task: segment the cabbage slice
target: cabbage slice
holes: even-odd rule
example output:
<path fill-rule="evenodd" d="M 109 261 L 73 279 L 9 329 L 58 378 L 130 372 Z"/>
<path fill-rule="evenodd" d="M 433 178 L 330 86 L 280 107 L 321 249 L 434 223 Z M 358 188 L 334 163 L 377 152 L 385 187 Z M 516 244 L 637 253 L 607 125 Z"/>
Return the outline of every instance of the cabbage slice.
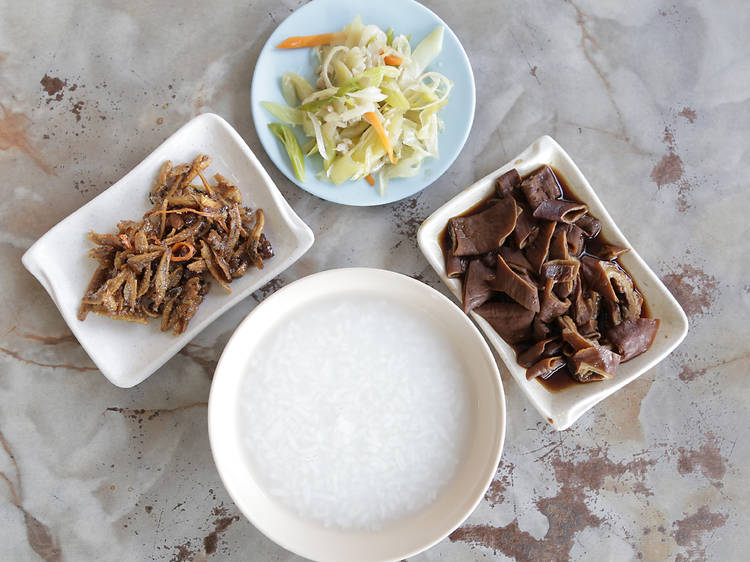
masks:
<path fill-rule="evenodd" d="M 304 113 L 294 108 L 287 105 L 271 102 L 261 102 L 261 105 L 275 117 L 287 124 L 296 125 L 302 125 L 304 117 Z"/>
<path fill-rule="evenodd" d="M 438 56 L 442 49 L 444 31 L 444 27 L 438 27 L 425 37 L 413 51 L 410 61 L 402 73 L 400 81 L 402 86 L 406 86 L 410 82 L 417 79 L 423 73 L 425 68 Z"/>
<path fill-rule="evenodd" d="M 297 100 L 303 100 L 311 95 L 314 91 L 313 87 L 307 82 L 307 80 L 297 74 L 290 72 L 285 72 L 282 76 L 282 93 L 287 104 L 293 107 L 297 105 Z"/>

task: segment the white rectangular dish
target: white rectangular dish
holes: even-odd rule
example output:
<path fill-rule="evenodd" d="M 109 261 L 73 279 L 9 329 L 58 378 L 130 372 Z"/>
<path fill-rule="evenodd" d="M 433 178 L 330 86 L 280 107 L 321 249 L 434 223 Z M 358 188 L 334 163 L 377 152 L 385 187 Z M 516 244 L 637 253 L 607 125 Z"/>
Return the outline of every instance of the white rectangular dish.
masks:
<path fill-rule="evenodd" d="M 240 135 L 222 117 L 207 113 L 194 118 L 173 134 L 122 179 L 48 231 L 23 255 L 22 262 L 49 293 L 72 332 L 100 370 L 112 383 L 120 387 L 131 387 L 141 382 L 167 361 L 216 318 L 289 267 L 309 249 L 314 240 L 313 232 L 294 212 Z M 77 317 L 79 306 L 97 263 L 87 255 L 93 245 L 86 236 L 90 230 L 103 233 L 116 231 L 117 222 L 125 219 L 138 220 L 151 208 L 148 196 L 161 166 L 166 159 L 175 163 L 190 162 L 200 153 L 210 155 L 214 159 L 207 171 L 208 175 L 220 173 L 235 183 L 241 191 L 244 205 L 263 209 L 265 216 L 265 232 L 273 247 L 276 256 L 266 261 L 262 270 L 251 268 L 248 273 L 231 284 L 231 295 L 214 283 L 185 332 L 177 336 L 169 332 L 161 332 L 159 321 L 151 321 L 147 326 L 119 321 L 92 314 L 82 323 Z"/>
<path fill-rule="evenodd" d="M 461 281 L 447 277 L 440 237 L 450 218 L 463 213 L 495 192 L 494 182 L 497 177 L 515 167 L 522 177 L 546 164 L 551 166 L 563 177 L 576 198 L 587 204 L 592 215 L 601 220 L 603 236 L 611 243 L 631 249 L 620 257 L 620 262 L 629 271 L 648 304 L 653 317 L 660 319 L 660 326 L 653 343 L 648 351 L 620 365 L 615 376 L 608 380 L 571 386 L 557 392 L 548 391 L 539 381 L 526 379 L 526 369 L 517 363 L 515 352 L 485 320 L 475 312 L 470 313 L 499 355 L 508 370 L 538 412 L 558 431 L 569 427 L 582 415 L 596 404 L 638 377 L 664 359 L 686 337 L 688 326 L 687 317 L 677 302 L 664 285 L 641 258 L 616 225 L 584 176 L 568 154 L 550 136 L 542 136 L 513 160 L 478 181 L 446 203 L 425 220 L 418 232 L 419 247 L 432 267 L 458 300 L 462 299 Z"/>

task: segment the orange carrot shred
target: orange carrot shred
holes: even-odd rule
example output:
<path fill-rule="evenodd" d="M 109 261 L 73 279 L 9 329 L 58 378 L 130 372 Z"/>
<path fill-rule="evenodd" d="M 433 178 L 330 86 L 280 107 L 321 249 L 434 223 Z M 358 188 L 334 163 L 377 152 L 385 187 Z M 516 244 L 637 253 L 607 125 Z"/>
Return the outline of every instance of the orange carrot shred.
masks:
<path fill-rule="evenodd" d="M 333 33 L 326 33 L 307 36 L 295 36 L 287 38 L 276 46 L 276 48 L 285 49 L 290 49 L 326 45 L 337 39 L 341 36 L 341 32 L 335 32 Z"/>
<path fill-rule="evenodd" d="M 364 177 L 370 186 L 374 186 L 375 182 L 375 181 L 374 177 L 370 174 L 369 174 Z"/>
<path fill-rule="evenodd" d="M 377 113 L 371 111 L 363 114 L 365 118 L 375 130 L 384 146 L 389 157 L 390 162 L 393 164 L 397 164 L 397 159 L 394 157 L 392 145 L 381 123 Z"/>
<path fill-rule="evenodd" d="M 387 65 L 394 66 L 398 66 L 402 64 L 403 60 L 400 56 L 393 54 L 389 54 L 384 57 L 384 61 Z"/>

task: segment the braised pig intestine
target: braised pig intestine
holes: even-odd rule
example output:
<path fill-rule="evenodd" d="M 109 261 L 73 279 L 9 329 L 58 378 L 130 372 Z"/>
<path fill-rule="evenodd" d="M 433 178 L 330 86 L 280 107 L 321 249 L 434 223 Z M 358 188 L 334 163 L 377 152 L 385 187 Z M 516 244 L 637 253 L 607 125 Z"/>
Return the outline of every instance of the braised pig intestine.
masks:
<path fill-rule="evenodd" d="M 527 368 L 527 378 L 546 378 L 565 366 L 575 381 L 588 382 L 612 378 L 619 364 L 645 352 L 652 344 L 659 325 L 658 319 L 644 317 L 643 298 L 630 276 L 617 261 L 628 249 L 602 242 L 599 237 L 601 222 L 591 215 L 587 205 L 567 198 L 552 167 L 544 166 L 523 179 L 514 168 L 496 179 L 494 194 L 478 212 L 450 219 L 447 226 L 448 243 L 445 248 L 446 267 L 451 277 L 463 279 L 463 307 L 466 314 L 475 309 L 517 351 L 519 364 Z"/>

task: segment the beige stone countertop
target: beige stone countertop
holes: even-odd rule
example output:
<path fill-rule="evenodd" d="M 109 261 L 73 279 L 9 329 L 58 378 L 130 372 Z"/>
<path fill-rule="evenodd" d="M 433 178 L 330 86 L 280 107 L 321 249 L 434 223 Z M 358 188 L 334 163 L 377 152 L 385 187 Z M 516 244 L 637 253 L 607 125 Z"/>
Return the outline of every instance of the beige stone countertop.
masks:
<path fill-rule="evenodd" d="M 416 247 L 415 233 L 421 221 L 451 196 L 511 158 L 542 134 L 552 135 L 577 162 L 624 233 L 683 305 L 691 324 L 687 339 L 668 359 L 590 411 L 566 432 L 551 431 L 501 366 L 508 411 L 506 445 L 494 480 L 482 503 L 456 532 L 414 560 L 740 560 L 750 548 L 748 404 L 750 286 L 747 167 L 750 163 L 750 12 L 744 2 L 547 0 L 543 1 L 425 1 L 459 36 L 473 65 L 477 90 L 476 118 L 467 144 L 453 166 L 429 188 L 409 199 L 382 207 L 348 208 L 322 201 L 293 186 L 268 159 L 259 142 L 250 116 L 250 84 L 255 61 L 269 33 L 300 3 L 296 0 L 233 2 L 60 1 L 0 2 L 0 535 L 0 560 L 288 560 L 297 558 L 271 542 L 242 517 L 220 483 L 207 442 L 206 403 L 215 363 L 234 328 L 258 302 L 285 284 L 316 271 L 345 266 L 381 267 L 405 273 L 447 293 Z M 71 334 L 45 291 L 21 265 L 21 255 L 44 232 L 119 179 L 188 119 L 207 110 L 225 117 L 248 142 L 292 206 L 315 232 L 316 244 L 295 266 L 225 314 L 145 382 L 132 389 L 117 389 L 100 374 Z"/>

